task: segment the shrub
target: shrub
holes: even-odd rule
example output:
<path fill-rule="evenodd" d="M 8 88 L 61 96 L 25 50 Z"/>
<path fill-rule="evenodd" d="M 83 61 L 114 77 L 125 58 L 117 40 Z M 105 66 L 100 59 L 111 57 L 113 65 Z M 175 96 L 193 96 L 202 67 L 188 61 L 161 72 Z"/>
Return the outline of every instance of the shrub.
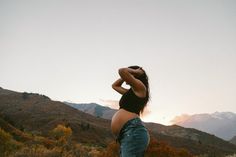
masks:
<path fill-rule="evenodd" d="M 105 150 L 101 151 L 99 155 L 97 156 L 100 157 L 119 157 L 119 145 L 115 142 L 114 141 L 109 144 L 108 145 L 108 146 Z"/>
<path fill-rule="evenodd" d="M 150 143 L 145 154 L 145 157 L 193 157 L 193 155 L 189 153 L 186 149 L 180 148 L 178 149 L 170 146 L 166 143 L 162 141 L 159 141 L 153 137 L 151 137 L 150 142 Z"/>
<path fill-rule="evenodd" d="M 6 132 L 2 129 L 0 127 L 0 156 L 7 156 L 5 155 L 9 154 L 17 149 L 19 149 L 22 145 L 21 143 L 14 140 L 10 134 Z"/>
<path fill-rule="evenodd" d="M 154 137 L 151 137 L 149 146 L 148 147 L 145 153 L 145 157 L 193 157 L 193 155 L 188 152 L 188 151 L 184 149 L 180 149 L 174 148 L 170 146 L 164 142 L 157 141 Z M 101 151 L 101 152 L 98 157 L 118 157 L 119 155 L 119 145 L 114 142 L 111 142 L 107 147 L 105 150 Z"/>
<path fill-rule="evenodd" d="M 72 131 L 70 127 L 66 127 L 60 124 L 55 128 L 53 129 L 51 133 L 54 138 L 58 141 L 58 143 L 62 145 L 67 143 L 70 138 L 72 134 Z"/>

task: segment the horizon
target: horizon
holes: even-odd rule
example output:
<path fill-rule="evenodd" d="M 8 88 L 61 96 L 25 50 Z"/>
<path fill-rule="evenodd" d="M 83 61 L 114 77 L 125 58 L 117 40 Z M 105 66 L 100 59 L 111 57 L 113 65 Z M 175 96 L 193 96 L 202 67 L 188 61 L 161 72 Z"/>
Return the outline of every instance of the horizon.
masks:
<path fill-rule="evenodd" d="M 225 111 L 236 112 L 236 33 L 236 1 L 228 0 L 189 1 L 185 0 L 153 1 L 129 0 L 111 1 L 107 0 L 75 1 L 33 1 L 27 0 L 21 1 L 0 1 L 0 72 L 1 76 L 0 85 L 17 91 L 25 91 L 47 95 L 53 100 L 79 102 L 119 101 L 120 95 L 111 88 L 112 83 L 119 78 L 118 69 L 132 65 L 139 65 L 146 71 L 149 77 L 151 99 L 148 105 L 145 120 L 167 124 L 176 116 L 183 114 L 208 113 Z"/>
<path fill-rule="evenodd" d="M 196 113 L 192 114 L 184 113 L 180 115 L 175 115 L 169 122 L 165 123 L 160 122 L 156 121 L 151 121 L 145 117 L 146 115 L 146 113 L 145 112 L 144 114 L 140 116 L 143 121 L 148 123 L 149 122 L 165 125 L 166 126 L 177 125 L 179 125 L 172 121 L 176 121 L 176 122 L 184 120 L 185 117 L 187 116 L 192 117 L 190 116 L 197 115 L 208 114 L 210 115 L 218 113 L 231 113 L 236 114 L 235 112 L 227 111 L 213 111 L 215 112 L 207 113 L 206 112 L 200 113 Z M 100 102 L 75 102 L 67 100 L 68 101 L 64 100 L 64 101 L 55 100 L 51 99 L 52 98 L 50 96 L 46 95 L 45 96 L 49 97 L 53 102 L 54 101 L 58 101 L 63 103 L 66 102 L 76 104 L 84 104 L 88 105 L 92 103 L 94 103 L 101 106 L 108 107 L 111 109 L 115 109 L 118 110 L 118 108 L 114 106 L 115 105 L 110 102 L 109 103 L 110 99 L 108 102 L 103 101 L 105 100 L 100 100 Z M 24 91 L 16 91 L 12 89 L 10 89 L 0 86 L 0 89 L 9 90 L 9 91 L 18 92 L 22 93 L 25 92 L 29 93 L 30 92 Z M 31 92 L 30 93 L 43 95 L 45 95 L 43 93 L 39 93 Z M 149 113 L 147 113 L 147 114 L 151 114 Z M 116 103 L 118 103 L 117 101 Z"/>

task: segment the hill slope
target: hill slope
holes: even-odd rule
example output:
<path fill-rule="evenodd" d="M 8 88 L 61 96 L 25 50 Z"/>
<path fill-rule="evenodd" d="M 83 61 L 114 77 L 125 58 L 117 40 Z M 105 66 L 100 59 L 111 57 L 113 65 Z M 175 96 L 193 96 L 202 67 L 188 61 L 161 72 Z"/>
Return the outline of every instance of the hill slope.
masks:
<path fill-rule="evenodd" d="M 51 100 L 47 96 L 30 93 L 21 93 L 0 89 L 0 118 L 14 127 L 27 132 L 37 133 L 39 135 L 47 136 L 51 130 L 59 124 L 63 124 L 72 128 L 73 132 L 73 140 L 78 142 L 105 146 L 109 141 L 114 140 L 110 130 L 110 121 L 105 119 L 95 117 L 80 111 L 61 102 Z M 168 126 L 152 123 L 147 123 L 146 126 L 150 130 L 150 134 L 154 136 L 159 140 L 166 141 L 172 146 L 185 148 L 195 154 L 218 154 L 215 156 L 222 156 L 225 154 L 229 154 L 236 153 L 236 146 L 220 139 L 212 135 L 207 134 L 194 129 L 189 129 L 178 126 Z M 3 127 L 4 123 L 0 123 L 0 127 Z"/>
<path fill-rule="evenodd" d="M 236 147 L 232 144 L 217 137 L 201 131 L 194 129 L 185 128 L 180 126 L 175 125 L 169 126 L 164 126 L 159 124 L 153 123 L 146 123 L 146 127 L 160 140 L 166 141 L 172 146 L 179 148 L 185 148 L 191 152 L 195 154 L 200 154 L 203 152 L 213 155 L 214 156 L 221 155 L 225 154 L 222 152 L 231 152 L 231 154 L 236 151 Z"/>
<path fill-rule="evenodd" d="M 25 93 L 11 92 L 7 94 L 3 89 L 0 89 L 0 113 L 3 119 L 8 122 L 15 127 L 26 131 L 33 132 L 37 132 L 43 135 L 48 135 L 50 131 L 54 128 L 59 124 L 63 124 L 72 128 L 73 132 L 73 139 L 79 142 L 106 145 L 107 141 L 112 139 L 112 135 L 110 131 L 110 122 L 107 120 L 95 117 L 77 110 L 62 103 L 57 101 L 52 101 L 47 97 L 42 95 L 30 93 Z"/>

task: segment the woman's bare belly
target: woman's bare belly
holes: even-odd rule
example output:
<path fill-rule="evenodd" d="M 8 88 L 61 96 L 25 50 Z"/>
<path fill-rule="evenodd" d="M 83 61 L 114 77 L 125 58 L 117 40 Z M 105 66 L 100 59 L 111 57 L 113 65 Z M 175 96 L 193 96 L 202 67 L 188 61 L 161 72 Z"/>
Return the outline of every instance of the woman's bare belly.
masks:
<path fill-rule="evenodd" d="M 113 134 L 117 136 L 119 133 L 124 124 L 129 120 L 134 118 L 139 117 L 139 115 L 135 113 L 130 112 L 123 109 L 118 110 L 114 115 L 113 115 L 111 123 L 111 129 Z"/>

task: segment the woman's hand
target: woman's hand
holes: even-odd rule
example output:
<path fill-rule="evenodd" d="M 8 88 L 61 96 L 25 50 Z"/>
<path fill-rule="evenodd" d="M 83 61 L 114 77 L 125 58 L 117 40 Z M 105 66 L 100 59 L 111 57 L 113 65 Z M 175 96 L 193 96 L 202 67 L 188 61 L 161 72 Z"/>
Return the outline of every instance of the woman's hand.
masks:
<path fill-rule="evenodd" d="M 135 73 L 134 71 L 134 76 L 137 77 L 142 76 L 140 75 L 144 74 L 144 70 L 143 72 L 142 67 L 141 67 L 137 69 L 134 69 Z"/>
<path fill-rule="evenodd" d="M 129 68 L 120 68 L 119 71 L 118 71 L 121 78 L 123 80 L 130 85 L 132 89 L 133 89 L 135 93 L 141 97 L 145 96 L 146 92 L 146 88 L 144 84 L 142 82 L 138 77 L 142 75 L 143 73 L 144 75 L 144 70 L 143 72 L 142 68 L 135 69 Z"/>
<path fill-rule="evenodd" d="M 127 71 L 128 72 L 135 77 L 138 77 L 142 75 L 143 73 L 144 75 L 144 72 L 141 67 L 137 69 L 127 68 L 123 68 L 119 69 L 119 73 L 122 72 Z"/>

